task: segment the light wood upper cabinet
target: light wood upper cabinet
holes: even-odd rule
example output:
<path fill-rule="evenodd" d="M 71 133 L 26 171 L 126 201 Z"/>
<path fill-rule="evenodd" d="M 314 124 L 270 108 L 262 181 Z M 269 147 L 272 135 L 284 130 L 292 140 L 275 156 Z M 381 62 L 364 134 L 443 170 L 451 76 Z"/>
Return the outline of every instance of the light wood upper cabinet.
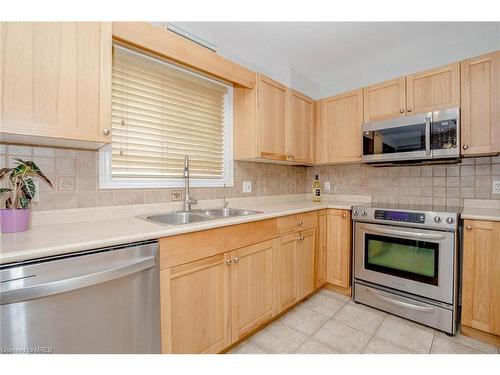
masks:
<path fill-rule="evenodd" d="M 500 335 L 500 253 L 499 249 L 500 239 L 500 222 L 494 222 L 470 220 L 465 220 L 463 255 L 462 310 L 462 324 L 472 328 L 496 335 Z"/>
<path fill-rule="evenodd" d="M 35 143 L 43 136 L 46 144 L 65 145 L 64 140 L 71 144 L 83 147 L 96 148 L 105 143 L 110 142 L 110 136 L 104 134 L 104 128 L 110 128 L 112 43 L 110 23 L 65 22 L 12 22 L 0 23 L 0 45 L 1 65 L 0 120 L 2 139 L 9 141 Z"/>
<path fill-rule="evenodd" d="M 207 258 L 160 271 L 162 319 L 162 353 L 218 353 L 231 343 L 229 308 L 229 270 L 224 253 L 216 256 Z"/>
<path fill-rule="evenodd" d="M 363 122 L 363 90 L 359 89 L 351 92 L 335 96 L 320 101 L 320 113 L 317 118 L 318 124 L 317 124 L 319 136 L 326 137 L 322 146 L 323 150 L 316 154 L 318 163 L 342 163 L 357 162 L 361 161 L 361 126 Z"/>
<path fill-rule="evenodd" d="M 292 164 L 310 164 L 313 160 L 314 106 L 313 100 L 304 95 L 262 75 L 256 74 L 256 89 L 251 89 L 239 87 L 234 88 L 233 122 L 234 142 L 234 159 L 239 160 L 261 160 L 283 162 L 288 162 Z"/>
<path fill-rule="evenodd" d="M 313 149 L 313 129 L 314 115 L 313 100 L 294 90 L 289 90 L 289 116 L 286 129 L 286 141 L 287 159 L 297 162 L 312 163 L 313 159 L 312 151 Z"/>
<path fill-rule="evenodd" d="M 261 324 L 268 320 L 273 316 L 274 294 L 274 276 L 273 241 L 271 240 L 236 250 L 231 253 L 229 258 L 232 262 L 230 269 L 231 311 L 232 341 L 233 343 Z"/>
<path fill-rule="evenodd" d="M 257 86 L 257 122 L 259 149 L 259 153 L 261 157 L 280 160 L 283 160 L 286 152 L 285 141 L 287 114 L 287 88 L 279 83 L 259 74 Z"/>
<path fill-rule="evenodd" d="M 406 85 L 405 77 L 400 77 L 400 78 L 373 85 L 363 88 L 364 122 L 376 121 L 403 116 L 406 116 Z"/>
<path fill-rule="evenodd" d="M 406 77 L 407 93 L 407 114 L 426 112 L 440 110 L 445 108 L 456 107 L 460 107 L 460 65 L 458 62 L 434 69 L 410 75 Z"/>
<path fill-rule="evenodd" d="M 351 217 L 351 212 L 348 210 L 328 209 L 327 226 L 327 240 L 328 244 L 327 251 L 327 282 L 345 288 L 350 287 L 351 283 L 352 244 Z"/>
<path fill-rule="evenodd" d="M 495 52 L 461 62 L 461 139 L 463 155 L 491 154 L 500 152 L 500 52 Z"/>

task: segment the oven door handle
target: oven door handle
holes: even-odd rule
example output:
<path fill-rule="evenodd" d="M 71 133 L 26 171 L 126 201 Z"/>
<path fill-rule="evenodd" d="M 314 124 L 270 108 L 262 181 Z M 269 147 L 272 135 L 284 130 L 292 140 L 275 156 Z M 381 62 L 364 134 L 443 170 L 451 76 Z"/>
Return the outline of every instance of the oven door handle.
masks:
<path fill-rule="evenodd" d="M 440 234 L 435 234 L 423 233 L 403 231 L 399 230 L 381 229 L 372 228 L 364 226 L 360 226 L 360 229 L 364 230 L 370 233 L 375 233 L 385 235 L 401 236 L 410 237 L 421 239 L 426 239 L 439 240 L 446 239 L 446 235 Z"/>
<path fill-rule="evenodd" d="M 383 295 L 371 289 L 366 289 L 366 291 L 374 296 L 379 299 L 388 303 L 401 307 L 409 309 L 417 310 L 417 311 L 429 313 L 435 312 L 435 309 L 430 307 L 421 306 L 393 299 Z"/>

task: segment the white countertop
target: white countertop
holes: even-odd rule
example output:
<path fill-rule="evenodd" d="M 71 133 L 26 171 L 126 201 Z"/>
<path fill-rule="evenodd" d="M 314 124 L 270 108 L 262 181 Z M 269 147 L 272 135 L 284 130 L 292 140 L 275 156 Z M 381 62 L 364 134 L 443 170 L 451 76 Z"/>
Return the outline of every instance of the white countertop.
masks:
<path fill-rule="evenodd" d="M 61 216 L 67 217 L 66 222 L 57 222 L 56 217 L 52 217 L 47 213 L 36 215 L 33 221 L 37 224 L 32 226 L 29 231 L 15 234 L 1 234 L 0 264 L 16 262 L 121 244 L 152 239 L 220 227 L 255 221 L 327 208 L 350 209 L 355 205 L 370 202 L 369 197 L 357 196 L 344 196 L 332 197 L 319 203 L 313 203 L 304 196 L 259 197 L 230 200 L 230 207 L 262 211 L 262 213 L 246 216 L 221 219 L 198 223 L 175 226 L 166 226 L 153 223 L 135 217 L 136 215 L 163 212 L 168 212 L 165 208 L 160 212 L 161 206 L 152 211 L 149 205 L 132 206 L 128 208 L 107 208 L 105 218 L 99 218 L 102 212 L 94 210 L 76 210 L 72 213 L 60 214 L 56 216 L 61 220 Z M 211 202 L 204 203 L 204 207 L 218 207 Z M 85 219 L 78 221 L 74 220 L 75 216 Z M 173 205 L 169 205 L 171 211 L 179 207 L 172 209 Z"/>
<path fill-rule="evenodd" d="M 463 219 L 481 220 L 490 221 L 500 221 L 500 200 L 492 200 L 486 199 L 482 200 L 464 199 L 464 207 L 460 217 Z"/>

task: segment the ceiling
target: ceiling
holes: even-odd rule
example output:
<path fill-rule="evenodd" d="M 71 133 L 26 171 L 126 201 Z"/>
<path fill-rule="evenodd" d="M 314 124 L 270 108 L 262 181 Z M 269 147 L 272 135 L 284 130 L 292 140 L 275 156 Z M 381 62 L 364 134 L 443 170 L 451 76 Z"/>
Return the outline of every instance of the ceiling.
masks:
<path fill-rule="evenodd" d="M 500 22 L 173 22 L 179 27 L 216 45 L 220 54 L 252 69 L 258 70 L 315 98 L 327 96 L 373 83 L 444 64 L 500 48 Z"/>

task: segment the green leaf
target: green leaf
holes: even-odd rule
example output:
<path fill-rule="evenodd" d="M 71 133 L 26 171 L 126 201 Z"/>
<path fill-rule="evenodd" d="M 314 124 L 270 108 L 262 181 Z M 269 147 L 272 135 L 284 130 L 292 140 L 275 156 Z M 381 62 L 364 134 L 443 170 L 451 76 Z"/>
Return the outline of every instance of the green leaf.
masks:
<path fill-rule="evenodd" d="M 10 188 L 0 188 L 0 197 L 12 191 L 12 189 Z"/>
<path fill-rule="evenodd" d="M 28 208 L 31 201 L 31 198 L 24 196 L 23 195 L 20 199 L 20 204 L 21 208 Z"/>
<path fill-rule="evenodd" d="M 21 186 L 23 193 L 27 196 L 31 198 L 29 199 L 33 199 L 35 195 L 36 191 L 36 187 L 34 182 L 32 178 L 27 178 L 23 180 L 22 187 Z"/>
<path fill-rule="evenodd" d="M 37 165 L 32 161 L 25 161 L 19 158 L 15 157 L 16 158 L 12 158 L 20 164 L 15 168 L 16 170 L 16 174 L 20 174 L 37 176 L 38 177 L 42 179 L 46 182 L 52 187 L 52 184 L 49 179 L 45 176 Z M 19 168 L 19 170 L 16 169 Z"/>

